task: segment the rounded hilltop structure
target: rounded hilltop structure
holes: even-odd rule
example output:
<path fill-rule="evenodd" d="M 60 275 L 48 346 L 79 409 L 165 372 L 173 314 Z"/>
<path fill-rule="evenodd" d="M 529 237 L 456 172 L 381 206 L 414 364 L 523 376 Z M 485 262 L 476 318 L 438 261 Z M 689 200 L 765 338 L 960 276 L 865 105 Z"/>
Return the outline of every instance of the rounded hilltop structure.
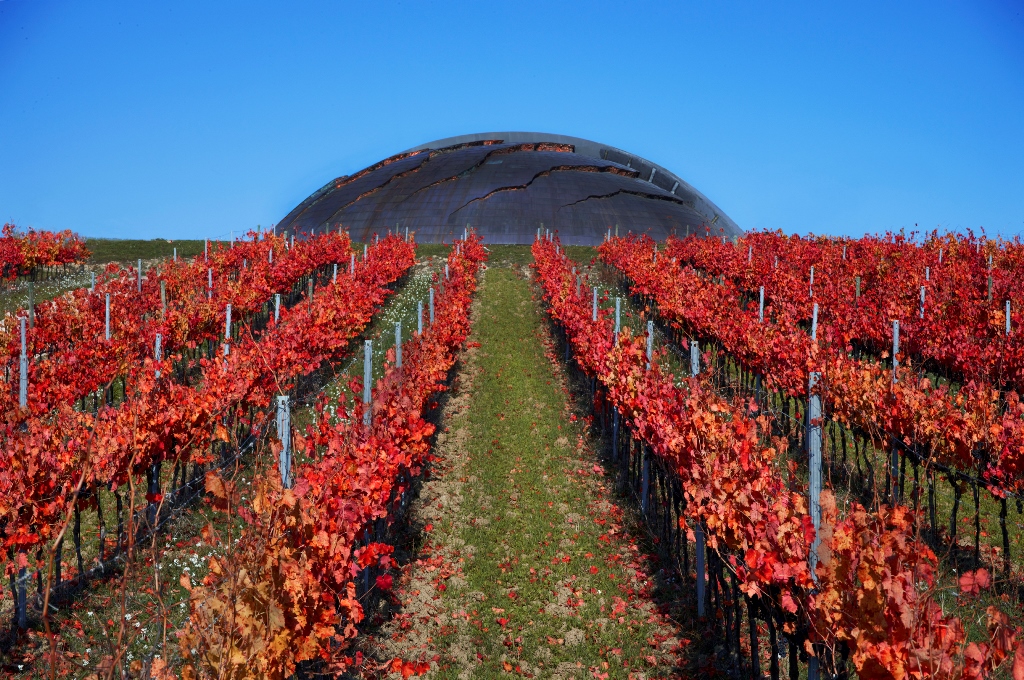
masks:
<path fill-rule="evenodd" d="M 656 239 L 706 233 L 733 237 L 742 233 L 736 224 L 700 192 L 664 167 L 617 148 L 574 137 L 530 132 L 494 132 L 459 136 L 428 143 L 390 157 L 356 173 L 334 179 L 303 201 L 277 225 L 277 230 L 312 233 L 341 226 L 349 230 L 355 240 L 365 241 L 390 229 L 415 232 L 418 243 L 448 242 L 460 236 L 467 225 L 478 231 L 488 244 L 530 244 L 539 227 L 556 231 L 565 244 L 598 245 L 609 230 L 647 234 Z"/>

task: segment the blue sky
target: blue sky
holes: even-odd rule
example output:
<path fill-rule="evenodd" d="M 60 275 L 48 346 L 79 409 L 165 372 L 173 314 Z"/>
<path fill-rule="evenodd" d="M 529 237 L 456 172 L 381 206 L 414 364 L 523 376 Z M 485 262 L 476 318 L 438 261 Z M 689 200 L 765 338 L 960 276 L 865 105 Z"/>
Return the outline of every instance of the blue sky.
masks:
<path fill-rule="evenodd" d="M 0 220 L 47 229 L 71 228 L 87 236 L 210 238 L 276 222 L 322 183 L 420 143 L 462 133 L 512 129 L 564 133 L 618 146 L 669 168 L 698 188 L 744 228 L 852 235 L 911 228 L 978 229 L 1008 237 L 1024 233 L 1024 1 L 799 3 L 491 2 L 460 3 L 62 2 L 0 0 Z"/>

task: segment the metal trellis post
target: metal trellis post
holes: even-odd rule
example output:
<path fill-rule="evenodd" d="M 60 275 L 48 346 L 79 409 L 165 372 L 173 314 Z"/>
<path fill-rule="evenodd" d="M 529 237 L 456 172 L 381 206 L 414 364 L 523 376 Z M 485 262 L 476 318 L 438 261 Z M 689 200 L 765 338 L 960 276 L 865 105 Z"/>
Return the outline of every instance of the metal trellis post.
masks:
<path fill-rule="evenodd" d="M 225 332 L 224 355 L 228 356 L 230 351 L 231 329 L 231 319 L 232 305 L 228 304 L 226 307 Z"/>
<path fill-rule="evenodd" d="M 699 520 L 695 524 L 694 530 L 695 540 L 697 612 L 699 617 L 704 617 L 706 613 L 705 604 L 706 577 L 705 572 L 705 538 L 702 525 Z M 690 349 L 690 367 L 692 376 L 697 377 L 700 373 L 700 359 L 699 346 L 696 340 L 691 340 Z"/>
<path fill-rule="evenodd" d="M 157 362 L 162 362 L 162 334 L 157 332 L 155 339 L 154 357 Z M 158 368 L 155 372 L 155 375 L 158 379 L 161 375 L 161 371 Z"/>
<path fill-rule="evenodd" d="M 654 330 L 654 325 L 653 320 L 648 320 L 647 325 L 647 338 L 646 353 L 647 361 L 646 368 L 650 370 L 653 354 Z"/>
<path fill-rule="evenodd" d="M 397 322 L 395 325 L 395 343 L 396 365 L 397 369 L 402 367 L 402 329 L 401 322 Z"/>
<path fill-rule="evenodd" d="M 291 489 L 291 465 L 290 432 L 290 411 L 289 396 L 280 394 L 277 398 L 277 411 L 276 424 L 278 436 L 281 443 L 281 450 L 279 456 L 279 468 L 283 486 Z"/>
<path fill-rule="evenodd" d="M 899 478 L 899 457 L 897 443 L 893 440 L 890 459 L 891 495 L 892 504 L 895 504 L 900 499 Z M 893 345 L 892 349 L 893 367 L 893 375 L 892 380 L 894 384 L 898 382 L 897 372 L 899 363 L 898 359 L 899 347 L 899 320 L 893 320 Z"/>
<path fill-rule="evenodd" d="M 23 409 L 27 408 L 28 370 L 27 341 L 26 336 L 26 321 L 25 317 L 20 317 L 21 351 L 19 365 L 20 372 L 19 379 L 19 407 Z"/>
<path fill-rule="evenodd" d="M 817 583 L 816 569 L 818 561 L 818 549 L 820 545 L 821 514 L 820 497 L 822 486 L 822 430 L 821 421 L 822 417 L 821 398 L 815 391 L 820 378 L 820 372 L 811 372 L 809 376 L 809 389 L 807 435 L 809 478 L 809 509 L 815 532 L 815 536 L 810 549 L 808 559 L 812 579 Z M 808 680 L 819 680 L 819 659 L 815 656 L 808 658 Z"/>
<path fill-rule="evenodd" d="M 616 297 L 615 302 L 615 315 L 614 338 L 614 342 L 616 346 L 619 344 L 620 322 L 621 298 Z"/>
<path fill-rule="evenodd" d="M 372 395 L 371 391 L 372 381 L 372 340 L 366 340 L 364 346 L 364 369 L 363 392 L 363 402 L 365 407 L 364 416 L 364 425 L 370 427 L 372 416 L 371 412 L 372 406 Z"/>
<path fill-rule="evenodd" d="M 820 380 L 820 372 L 810 372 L 809 377 L 807 436 L 809 482 L 809 508 L 812 521 L 816 534 L 809 553 L 809 565 L 812 578 L 817 582 L 816 568 L 818 560 L 818 548 L 820 544 L 820 533 L 821 515 L 820 496 L 822 489 L 822 404 L 820 394 L 816 391 Z"/>

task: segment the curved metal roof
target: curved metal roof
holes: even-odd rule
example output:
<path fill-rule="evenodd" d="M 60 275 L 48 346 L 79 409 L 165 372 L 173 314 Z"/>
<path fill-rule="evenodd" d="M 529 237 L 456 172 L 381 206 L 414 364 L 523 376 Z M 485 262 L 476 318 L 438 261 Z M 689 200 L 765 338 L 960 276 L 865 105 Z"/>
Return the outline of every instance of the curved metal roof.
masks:
<path fill-rule="evenodd" d="M 344 225 L 358 241 L 393 228 L 415 231 L 418 242 L 451 241 L 469 224 L 480 232 L 488 243 L 530 243 L 538 227 L 557 230 L 565 244 L 596 245 L 609 228 L 648 234 L 655 238 L 701 232 L 707 226 L 716 234 L 735 236 L 741 231 L 721 210 L 694 188 L 663 167 L 613 147 L 578 138 L 544 133 L 498 132 L 459 136 L 428 143 L 388 158 L 357 173 L 332 180 L 296 207 L 276 227 L 281 230 L 312 232 Z"/>

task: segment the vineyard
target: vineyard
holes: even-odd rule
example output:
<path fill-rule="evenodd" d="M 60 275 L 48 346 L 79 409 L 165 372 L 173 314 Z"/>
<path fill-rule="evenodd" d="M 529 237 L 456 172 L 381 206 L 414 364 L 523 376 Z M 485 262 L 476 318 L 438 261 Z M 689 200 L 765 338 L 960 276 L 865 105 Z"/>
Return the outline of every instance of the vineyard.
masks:
<path fill-rule="evenodd" d="M 670 240 L 661 248 L 646 238 L 610 238 L 599 248 L 601 262 L 623 290 L 613 310 L 598 309 L 598 294 L 549 239 L 533 246 L 546 298 L 581 371 L 594 379 L 597 410 L 643 513 L 663 537 L 684 575 L 696 566 L 697 607 L 718 609 L 734 672 L 761 675 L 760 643 L 767 632 L 769 674 L 779 678 L 780 647 L 789 647 L 789 675 L 820 675 L 984 677 L 1013 652 L 1016 632 L 1007 608 L 988 607 L 985 640 L 967 642 L 969 622 L 943 610 L 939 553 L 961 570 L 956 585 L 964 598 L 995 582 L 1004 603 L 1016 600 L 1006 502 L 1017 489 L 1020 419 L 1011 310 L 1019 303 L 1015 272 L 1016 245 L 996 249 L 991 242 L 930 238 L 923 247 L 899 238 L 841 241 L 788 239 L 776 234 L 756 234 L 733 243 L 709 239 Z M 982 546 L 982 490 L 999 506 L 1000 545 Z M 973 546 L 959 539 L 957 511 L 965 491 L 974 498 Z M 629 297 L 648 322 L 636 335 L 622 326 L 622 299 Z M 947 531 L 939 521 L 939 484 L 949 483 L 954 497 Z M 664 348 L 654 352 L 656 327 Z"/>
<path fill-rule="evenodd" d="M 608 236 L 598 249 L 564 247 L 556 235 L 539 231 L 532 247 L 488 246 L 469 230 L 450 246 L 416 246 L 414 234 L 389 233 L 357 245 L 341 229 L 313 235 L 257 234 L 150 264 L 110 264 L 85 285 L 7 314 L 0 326 L 4 446 L 0 454 L 0 556 L 9 583 L 0 599 L 0 673 L 18 677 L 158 678 L 339 677 L 669 677 L 701 675 L 741 678 L 1024 678 L 1024 640 L 1021 636 L 1024 462 L 1024 348 L 1018 326 L 1024 304 L 1024 252 L 1020 245 L 961 235 L 832 239 L 754 233 L 735 239 Z M 5 230 L 0 249 L 5 278 L 85 260 L 84 244 L 71 236 Z"/>
<path fill-rule="evenodd" d="M 18 233 L 14 224 L 4 224 L 0 241 L 0 277 L 7 279 L 33 274 L 40 270 L 82 263 L 88 258 L 90 254 L 83 241 L 69 230 L 59 233 L 31 230 L 23 234 Z"/>

